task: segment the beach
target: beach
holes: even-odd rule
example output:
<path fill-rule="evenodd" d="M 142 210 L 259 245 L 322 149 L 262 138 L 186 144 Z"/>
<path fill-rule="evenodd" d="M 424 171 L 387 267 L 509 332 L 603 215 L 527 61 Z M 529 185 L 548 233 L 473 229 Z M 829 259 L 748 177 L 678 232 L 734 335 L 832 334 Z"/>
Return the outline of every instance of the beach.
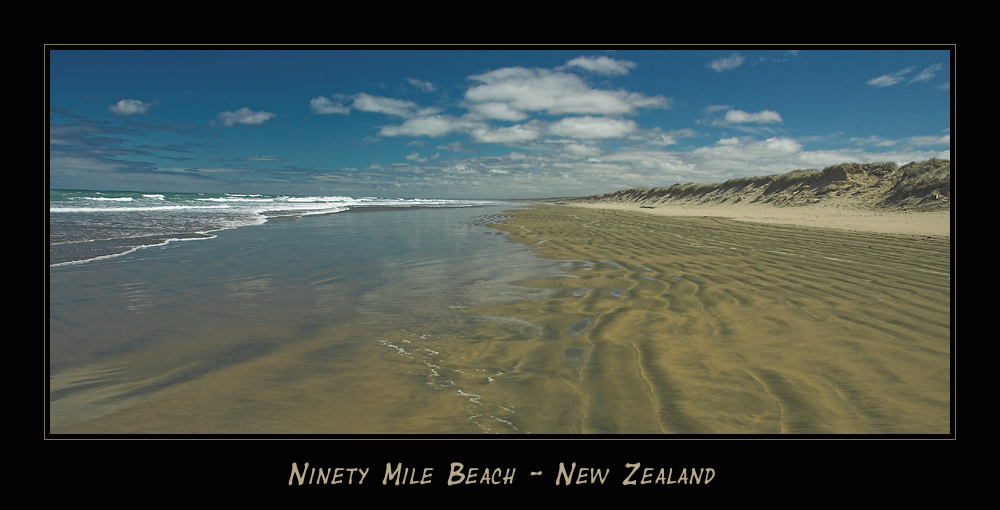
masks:
<path fill-rule="evenodd" d="M 465 346 L 456 353 L 470 358 L 461 368 L 442 365 L 436 354 L 448 355 L 447 346 L 431 335 L 482 327 L 484 323 L 461 313 L 466 303 L 530 298 L 539 291 L 510 285 L 517 279 L 560 271 L 561 264 L 540 259 L 486 227 L 484 217 L 501 212 L 501 207 L 401 209 L 348 212 L 283 220 L 217 232 L 216 238 L 150 247 L 113 258 L 49 268 L 49 421 L 53 434 L 238 434 L 483 433 L 473 416 L 478 405 L 465 394 L 474 389 L 458 370 L 464 369 L 470 376 L 487 368 Z"/>
<path fill-rule="evenodd" d="M 934 236 L 950 236 L 952 215 L 950 210 L 917 213 L 887 210 L 864 210 L 854 207 L 826 203 L 790 208 L 785 208 L 753 204 L 728 205 L 724 204 L 685 205 L 669 204 L 658 204 L 654 206 L 645 206 L 634 203 L 574 203 L 573 206 L 641 212 L 664 216 L 726 218 L 750 223 L 777 224 L 828 228 L 860 232 Z"/>
<path fill-rule="evenodd" d="M 584 261 L 571 278 L 533 281 L 532 286 L 561 289 L 556 298 L 520 307 L 518 318 L 553 325 L 551 341 L 535 359 L 556 360 L 545 368 L 561 375 L 560 386 L 578 405 L 566 410 L 582 433 L 641 433 L 734 434 L 754 433 L 943 434 L 950 430 L 950 238 L 938 235 L 865 232 L 843 228 L 820 228 L 795 225 L 758 223 L 710 216 L 667 216 L 591 205 L 586 207 L 562 205 L 516 211 L 503 228 L 547 258 Z"/>
<path fill-rule="evenodd" d="M 416 209 L 342 213 L 267 223 L 217 233 L 217 238 L 142 249 L 117 258 L 50 269 L 49 423 L 54 434 L 594 434 L 947 434 L 951 426 L 951 239 L 938 231 L 892 232 L 811 226 L 743 221 L 706 214 L 669 215 L 591 206 L 537 204 L 524 207 L 498 206 L 461 209 Z"/>

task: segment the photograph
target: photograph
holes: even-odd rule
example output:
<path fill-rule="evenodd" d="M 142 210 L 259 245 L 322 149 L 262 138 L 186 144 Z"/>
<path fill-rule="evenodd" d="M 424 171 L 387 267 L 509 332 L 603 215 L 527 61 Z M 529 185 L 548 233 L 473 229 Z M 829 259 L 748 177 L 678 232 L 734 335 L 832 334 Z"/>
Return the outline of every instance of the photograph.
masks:
<path fill-rule="evenodd" d="M 719 465 L 677 463 L 646 448 L 708 449 L 720 444 L 789 449 L 789 439 L 814 439 L 825 452 L 840 448 L 839 439 L 955 439 L 953 128 L 955 46 L 732 46 L 458 46 L 46 45 L 45 439 L 332 439 L 315 458 L 290 454 L 268 464 L 270 482 L 285 487 L 339 483 L 437 485 L 527 483 L 668 487 L 727 483 Z M 514 465 L 484 453 L 458 468 L 452 461 L 464 450 L 529 452 L 550 447 L 554 450 L 635 451 L 596 466 L 560 453 Z M 407 451 L 445 447 L 428 465 L 378 452 L 365 466 L 337 464 L 338 439 L 380 448 L 387 442 Z M 303 449 L 301 443 L 274 440 L 267 447 Z"/>

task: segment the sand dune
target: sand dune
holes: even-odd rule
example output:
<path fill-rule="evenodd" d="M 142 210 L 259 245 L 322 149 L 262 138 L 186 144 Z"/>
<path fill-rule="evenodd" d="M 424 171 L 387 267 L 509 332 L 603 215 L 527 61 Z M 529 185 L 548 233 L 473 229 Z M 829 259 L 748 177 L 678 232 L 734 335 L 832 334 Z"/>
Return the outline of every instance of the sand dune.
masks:
<path fill-rule="evenodd" d="M 632 210 L 671 216 L 710 216 L 762 223 L 776 223 L 846 229 L 860 231 L 922 235 L 950 235 L 953 215 L 951 208 L 951 165 L 949 161 L 933 159 L 898 167 L 893 163 L 853 164 L 847 163 L 828 167 L 823 170 L 798 170 L 781 175 L 732 179 L 718 184 L 679 184 L 662 188 L 636 188 L 598 195 L 560 200 L 559 203 L 582 206 Z"/>

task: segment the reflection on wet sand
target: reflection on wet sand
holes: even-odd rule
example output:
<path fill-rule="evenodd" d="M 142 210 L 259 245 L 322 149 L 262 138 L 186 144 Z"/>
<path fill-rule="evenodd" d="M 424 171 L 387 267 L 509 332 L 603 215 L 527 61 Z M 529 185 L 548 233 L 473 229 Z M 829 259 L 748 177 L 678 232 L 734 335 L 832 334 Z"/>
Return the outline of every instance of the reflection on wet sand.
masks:
<path fill-rule="evenodd" d="M 950 400 L 950 258 L 948 240 L 740 223 L 718 219 L 658 217 L 634 213 L 545 206 L 509 211 L 500 216 L 388 213 L 325 218 L 227 233 L 209 245 L 157 252 L 162 259 L 53 272 L 51 406 L 53 432 L 393 434 L 574 433 L 948 433 Z M 126 291 L 93 304 L 106 282 L 127 274 L 142 292 Z M 193 261 L 184 269 L 166 262 Z"/>

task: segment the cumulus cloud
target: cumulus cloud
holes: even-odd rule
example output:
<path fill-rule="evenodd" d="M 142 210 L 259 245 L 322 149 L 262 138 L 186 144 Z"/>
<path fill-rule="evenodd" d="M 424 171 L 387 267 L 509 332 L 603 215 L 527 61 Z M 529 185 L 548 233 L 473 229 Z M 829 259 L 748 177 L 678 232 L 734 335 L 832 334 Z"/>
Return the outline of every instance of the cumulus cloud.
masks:
<path fill-rule="evenodd" d="M 471 126 L 469 121 L 449 115 L 433 115 L 409 119 L 399 126 L 385 126 L 380 129 L 380 136 L 422 136 L 439 137 L 455 132 L 467 131 Z"/>
<path fill-rule="evenodd" d="M 783 118 L 776 112 L 768 110 L 764 110 L 757 113 L 750 113 L 740 110 L 729 110 L 725 116 L 725 120 L 730 123 L 781 123 Z"/>
<path fill-rule="evenodd" d="M 469 110 L 471 115 L 485 119 L 491 119 L 518 122 L 527 119 L 528 115 L 521 111 L 513 109 L 509 104 L 500 102 L 488 102 L 490 103 L 474 104 L 470 105 Z"/>
<path fill-rule="evenodd" d="M 129 99 L 122 99 L 115 104 L 108 107 L 108 110 L 118 115 L 124 115 L 145 114 L 151 108 L 151 104 L 139 100 Z"/>
<path fill-rule="evenodd" d="M 362 111 L 380 113 L 407 118 L 413 117 L 414 113 L 418 106 L 415 102 L 384 97 L 372 96 L 365 93 L 359 93 L 354 96 L 352 107 Z"/>
<path fill-rule="evenodd" d="M 393 163 L 391 169 L 374 165 L 366 172 L 344 172 L 342 178 L 359 182 L 386 178 L 385 186 L 403 186 L 411 192 L 439 196 L 442 189 L 447 189 L 450 196 L 496 198 L 511 197 L 584 195 L 634 187 L 666 186 L 680 182 L 721 182 L 734 177 L 777 174 L 796 169 L 821 168 L 842 162 L 911 161 L 948 156 L 948 150 L 918 151 L 910 150 L 886 153 L 873 153 L 858 149 L 822 150 L 804 150 L 800 141 L 786 138 L 757 139 L 745 138 L 723 138 L 710 147 L 694 151 L 668 151 L 660 149 L 622 148 L 617 150 L 571 139 L 550 145 L 556 150 L 513 151 L 507 154 L 482 157 L 449 158 L 447 162 L 434 161 L 435 157 L 412 153 L 406 163 Z M 538 127 L 538 122 L 510 129 L 529 130 Z"/>
<path fill-rule="evenodd" d="M 678 138 L 686 138 L 695 137 L 697 133 L 693 130 L 688 128 L 666 132 L 667 133 L 662 132 L 657 128 L 645 134 L 644 139 L 653 144 L 664 146 L 676 144 Z"/>
<path fill-rule="evenodd" d="M 255 112 L 245 107 L 234 112 L 228 111 L 220 113 L 217 118 L 218 122 L 227 127 L 238 124 L 255 125 L 259 125 L 274 117 L 275 114 L 264 111 Z"/>
<path fill-rule="evenodd" d="M 589 139 L 604 138 L 620 138 L 638 130 L 637 123 L 631 120 L 624 120 L 602 117 L 583 116 L 585 117 L 567 117 L 553 123 L 549 126 L 548 132 L 553 135 L 571 138 Z"/>
<path fill-rule="evenodd" d="M 692 151 L 693 155 L 703 158 L 715 160 L 727 160 L 743 162 L 758 162 L 778 158 L 784 158 L 799 153 L 803 147 L 797 141 L 786 137 L 773 137 L 763 141 L 749 140 L 742 140 L 734 137 L 719 140 L 714 146 L 701 147 Z"/>
<path fill-rule="evenodd" d="M 335 102 L 332 100 L 323 96 L 319 96 L 310 100 L 310 109 L 313 113 L 320 114 L 347 114 L 350 112 L 350 108 L 345 106 L 340 102 Z"/>
<path fill-rule="evenodd" d="M 407 82 L 412 86 L 424 92 L 434 92 L 435 88 L 434 84 L 430 82 L 408 77 Z"/>
<path fill-rule="evenodd" d="M 630 69 L 635 67 L 635 63 L 630 61 L 613 59 L 606 56 L 594 57 L 588 57 L 582 56 L 568 62 L 557 70 L 575 67 L 599 74 L 606 75 L 623 75 L 628 73 Z"/>
<path fill-rule="evenodd" d="M 576 157 L 591 158 L 597 157 L 601 155 L 601 149 L 597 147 L 580 144 L 573 143 L 565 145 L 564 150 L 568 155 Z"/>
<path fill-rule="evenodd" d="M 436 153 L 429 157 L 422 157 L 418 152 L 414 152 L 404 157 L 406 160 L 415 163 L 427 163 L 430 161 L 436 160 L 440 157 L 440 153 Z M 423 173 L 426 171 L 420 167 L 411 167 L 407 170 L 414 173 Z"/>
<path fill-rule="evenodd" d="M 883 75 L 869 80 L 866 83 L 877 88 L 881 88 L 897 84 L 903 80 L 906 74 L 912 72 L 913 66 L 890 74 Z"/>
<path fill-rule="evenodd" d="M 476 108 L 470 105 L 493 103 L 505 104 L 509 110 L 520 112 L 540 112 L 552 115 L 581 114 L 612 115 L 632 115 L 640 108 L 669 108 L 669 101 L 661 96 L 651 96 L 619 90 L 615 91 L 592 88 L 576 75 L 543 69 L 528 69 L 520 67 L 510 67 L 468 77 L 479 84 L 467 89 L 465 100 L 472 110 Z"/>
<path fill-rule="evenodd" d="M 745 57 L 741 54 L 735 53 L 728 57 L 723 57 L 712 61 L 707 64 L 707 67 L 717 72 L 721 72 L 737 68 L 745 62 Z"/>
<path fill-rule="evenodd" d="M 478 127 L 470 130 L 469 135 L 471 140 L 476 143 L 522 144 L 538 140 L 543 136 L 538 122 L 519 125 L 499 128 L 489 127 Z"/>

